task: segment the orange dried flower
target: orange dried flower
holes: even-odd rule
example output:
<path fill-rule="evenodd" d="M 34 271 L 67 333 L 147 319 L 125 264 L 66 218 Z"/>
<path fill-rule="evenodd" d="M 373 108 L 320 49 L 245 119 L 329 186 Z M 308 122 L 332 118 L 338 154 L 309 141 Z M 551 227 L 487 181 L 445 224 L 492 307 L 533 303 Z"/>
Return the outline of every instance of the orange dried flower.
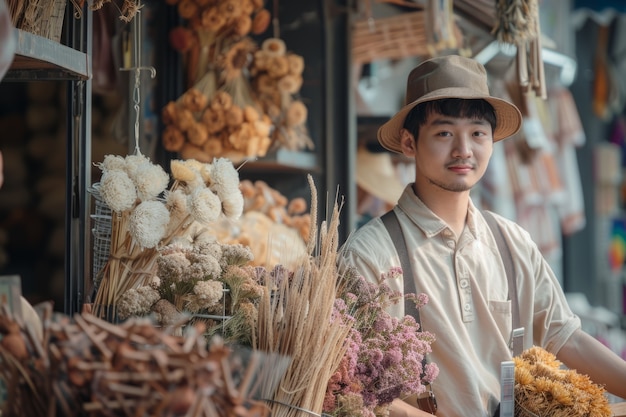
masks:
<path fill-rule="evenodd" d="M 178 14 L 184 19 L 189 19 L 198 13 L 199 11 L 197 4 L 192 0 L 180 0 L 177 6 Z"/>
<path fill-rule="evenodd" d="M 305 105 L 301 101 L 297 100 L 290 104 L 286 114 L 286 125 L 291 127 L 301 125 L 306 121 L 308 115 L 308 111 Z"/>
<path fill-rule="evenodd" d="M 184 93 L 181 99 L 181 104 L 187 109 L 193 112 L 199 112 L 203 110 L 207 106 L 208 102 L 208 97 L 199 90 L 195 88 L 191 88 Z"/>
<path fill-rule="evenodd" d="M 287 54 L 287 58 L 289 69 L 289 73 L 293 75 L 297 75 L 297 76 L 302 74 L 305 66 L 303 57 L 296 54 L 290 53 Z"/>
<path fill-rule="evenodd" d="M 218 157 L 222 155 L 223 151 L 222 141 L 217 138 L 211 138 L 206 141 L 202 148 L 205 153 L 211 157 Z"/>
<path fill-rule="evenodd" d="M 212 98 L 210 102 L 210 107 L 215 110 L 226 110 L 231 107 L 233 103 L 233 99 L 231 95 L 225 91 L 221 90 L 217 92 Z"/>
<path fill-rule="evenodd" d="M 285 93 L 293 94 L 297 93 L 300 89 L 302 81 L 302 78 L 291 75 L 286 75 L 278 80 L 277 85 L 279 91 Z"/>
<path fill-rule="evenodd" d="M 203 113 L 202 117 L 202 121 L 207 128 L 210 134 L 215 134 L 219 132 L 224 129 L 226 125 L 223 110 L 216 110 L 211 108 L 207 108 Z"/>
<path fill-rule="evenodd" d="M 185 142 L 185 138 L 183 132 L 179 129 L 172 125 L 167 125 L 163 131 L 162 142 L 165 150 L 172 152 L 177 152 L 181 150 Z"/>
<path fill-rule="evenodd" d="M 271 20 L 271 15 L 268 9 L 261 9 L 256 13 L 252 22 L 252 26 L 251 31 L 254 35 L 259 35 L 265 32 L 268 28 L 270 24 Z"/>
<path fill-rule="evenodd" d="M 196 121 L 196 120 L 193 114 L 190 110 L 183 108 L 178 108 L 176 117 L 175 121 L 175 125 L 181 130 L 185 133 Z"/>
<path fill-rule="evenodd" d="M 209 134 L 207 126 L 201 123 L 194 123 L 187 132 L 188 141 L 197 146 L 201 146 L 208 140 Z"/>
<path fill-rule="evenodd" d="M 218 6 L 219 11 L 226 19 L 226 20 L 230 22 L 238 17 L 242 14 L 242 9 L 239 0 L 227 0 L 219 3 Z"/>
<path fill-rule="evenodd" d="M 244 115 L 244 120 L 247 122 L 254 122 L 258 120 L 259 120 L 260 116 L 259 111 L 255 108 L 249 105 L 248 105 L 243 108 Z"/>
<path fill-rule="evenodd" d="M 168 125 L 169 124 L 173 124 L 177 118 L 177 112 L 178 112 L 176 104 L 174 101 L 170 101 L 162 110 L 161 114 L 162 118 L 164 124 Z"/>
<path fill-rule="evenodd" d="M 269 61 L 267 65 L 267 72 L 271 77 L 276 78 L 280 78 L 288 74 L 289 70 L 289 64 L 287 58 L 284 56 L 273 56 Z"/>
<path fill-rule="evenodd" d="M 225 117 L 226 125 L 232 127 L 236 127 L 242 124 L 244 120 L 244 113 L 242 108 L 238 106 L 231 106 L 225 113 Z"/>
<path fill-rule="evenodd" d="M 252 20 L 250 16 L 243 14 L 235 18 L 234 27 L 234 33 L 238 36 L 244 36 L 251 32 L 252 24 Z"/>
<path fill-rule="evenodd" d="M 215 33 L 219 32 L 227 23 L 226 17 L 220 13 L 217 7 L 210 7 L 201 12 L 201 24 L 204 29 L 210 32 Z"/>

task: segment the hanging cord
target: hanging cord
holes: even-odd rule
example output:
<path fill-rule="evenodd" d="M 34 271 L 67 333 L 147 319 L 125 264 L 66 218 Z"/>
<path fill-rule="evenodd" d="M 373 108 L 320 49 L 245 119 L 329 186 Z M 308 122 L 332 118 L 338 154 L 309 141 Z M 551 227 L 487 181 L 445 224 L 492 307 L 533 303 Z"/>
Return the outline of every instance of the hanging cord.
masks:
<path fill-rule="evenodd" d="M 135 111 L 134 133 L 135 147 L 135 152 L 137 155 L 141 155 L 139 143 L 140 129 L 140 124 L 139 124 L 141 112 L 141 71 L 146 70 L 150 71 L 151 78 L 154 79 L 156 76 L 156 69 L 151 66 L 141 66 L 141 22 L 140 9 L 137 12 L 137 17 L 133 22 L 133 50 L 135 66 L 127 68 L 120 68 L 120 71 L 134 71 L 135 75 L 133 93 L 133 107 Z"/>
<path fill-rule="evenodd" d="M 276 38 L 280 38 L 280 34 L 279 15 L 279 0 L 274 0 L 273 3 L 273 17 L 272 21 L 273 29 L 273 37 Z"/>

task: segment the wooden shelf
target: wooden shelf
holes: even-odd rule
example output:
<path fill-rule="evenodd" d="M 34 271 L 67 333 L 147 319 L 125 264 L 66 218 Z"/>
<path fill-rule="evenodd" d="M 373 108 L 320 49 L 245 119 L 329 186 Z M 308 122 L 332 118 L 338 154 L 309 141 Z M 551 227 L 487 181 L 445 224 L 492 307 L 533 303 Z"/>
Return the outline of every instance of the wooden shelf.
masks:
<path fill-rule="evenodd" d="M 14 60 L 4 79 L 8 81 L 47 80 L 85 80 L 91 78 L 91 68 L 87 54 L 46 38 L 18 29 L 13 29 L 16 42 L 16 51 Z"/>
<path fill-rule="evenodd" d="M 304 172 L 314 173 L 319 172 L 319 168 L 316 162 L 316 157 L 313 153 L 301 151 L 290 151 L 283 148 L 269 154 L 265 157 L 253 161 L 249 161 L 244 164 L 241 169 L 246 172 L 267 172 L 294 173 L 306 173 Z"/>

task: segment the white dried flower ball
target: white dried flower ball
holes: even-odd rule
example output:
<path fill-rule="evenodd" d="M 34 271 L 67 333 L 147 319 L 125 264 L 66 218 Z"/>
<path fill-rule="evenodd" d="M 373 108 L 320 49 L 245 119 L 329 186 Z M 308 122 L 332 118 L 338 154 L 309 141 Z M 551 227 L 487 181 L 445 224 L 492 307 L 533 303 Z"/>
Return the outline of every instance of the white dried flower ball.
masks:
<path fill-rule="evenodd" d="M 136 174 L 137 170 L 141 165 L 146 164 L 151 164 L 150 160 L 145 156 L 141 154 L 136 154 L 134 155 L 127 155 L 125 158 L 125 169 L 130 178 L 134 180 L 136 179 Z"/>
<path fill-rule="evenodd" d="M 142 248 L 152 248 L 156 246 L 165 234 L 167 226 L 169 222 L 169 212 L 163 203 L 154 200 L 140 203 L 133 211 L 129 219 L 129 232 Z"/>
<path fill-rule="evenodd" d="M 150 164 L 143 164 L 138 166 L 135 175 L 135 182 L 138 198 L 142 201 L 153 200 L 163 192 L 167 187 L 169 183 L 169 176 L 160 165 Z"/>
<path fill-rule="evenodd" d="M 99 192 L 104 201 L 111 210 L 118 213 L 132 208 L 137 200 L 137 196 L 135 186 L 133 182 L 124 171 L 112 170 L 108 170 L 103 172 L 100 182 Z"/>
<path fill-rule="evenodd" d="M 244 199 L 242 193 L 238 190 L 233 190 L 235 191 L 228 194 L 222 196 L 222 209 L 225 216 L 231 219 L 235 220 L 241 217 L 243 213 L 244 203 Z"/>
<path fill-rule="evenodd" d="M 239 178 L 239 174 L 230 160 L 223 158 L 217 158 L 212 165 L 211 184 L 210 186 L 211 190 L 218 194 L 221 199 L 226 195 L 230 194 L 234 191 L 238 191 L 240 183 Z"/>
<path fill-rule="evenodd" d="M 109 154 L 104 157 L 103 162 L 99 166 L 102 171 L 109 170 L 125 170 L 125 161 L 123 157 L 118 155 L 113 155 Z"/>
<path fill-rule="evenodd" d="M 222 211 L 222 206 L 220 198 L 208 188 L 196 188 L 189 197 L 189 206 L 192 217 L 202 224 L 208 224 L 217 219 Z"/>

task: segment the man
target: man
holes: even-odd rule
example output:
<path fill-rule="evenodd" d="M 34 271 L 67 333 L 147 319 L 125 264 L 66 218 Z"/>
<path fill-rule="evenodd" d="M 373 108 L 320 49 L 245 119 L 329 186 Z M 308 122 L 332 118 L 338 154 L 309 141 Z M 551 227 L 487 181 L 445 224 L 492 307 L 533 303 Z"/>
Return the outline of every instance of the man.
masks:
<path fill-rule="evenodd" d="M 470 199 L 470 191 L 484 174 L 492 154 L 493 143 L 512 135 L 520 129 L 522 118 L 519 110 L 509 102 L 490 96 L 484 67 L 474 60 L 457 56 L 445 56 L 423 62 L 408 76 L 406 105 L 378 130 L 378 140 L 386 148 L 415 160 L 415 182 L 407 186 L 394 209 L 406 244 L 411 267 L 403 276 L 414 281 L 416 292 L 428 294 L 429 302 L 420 312 L 422 327 L 437 336 L 428 359 L 438 365 L 440 372 L 433 386 L 439 409 L 436 415 L 447 417 L 490 417 L 496 413 L 500 398 L 500 363 L 512 358 L 509 342 L 512 332 L 512 303 L 509 299 L 507 275 L 496 241 L 486 220 Z M 493 215 L 511 252 L 515 274 L 520 326 L 525 328 L 524 349 L 536 344 L 553 353 L 567 366 L 589 376 L 617 396 L 626 397 L 626 363 L 609 349 L 581 330 L 580 320 L 571 311 L 556 278 L 527 232 L 502 216 Z M 353 266 L 370 281 L 378 280 L 381 274 L 401 265 L 394 243 L 380 218 L 376 218 L 354 232 L 340 250 L 339 270 Z M 391 407 L 391 416 L 424 416 L 429 414 L 396 399 Z M 400 292 L 404 284 L 401 277 L 388 285 Z M 390 313 L 404 316 L 404 306 L 398 303 Z"/>

